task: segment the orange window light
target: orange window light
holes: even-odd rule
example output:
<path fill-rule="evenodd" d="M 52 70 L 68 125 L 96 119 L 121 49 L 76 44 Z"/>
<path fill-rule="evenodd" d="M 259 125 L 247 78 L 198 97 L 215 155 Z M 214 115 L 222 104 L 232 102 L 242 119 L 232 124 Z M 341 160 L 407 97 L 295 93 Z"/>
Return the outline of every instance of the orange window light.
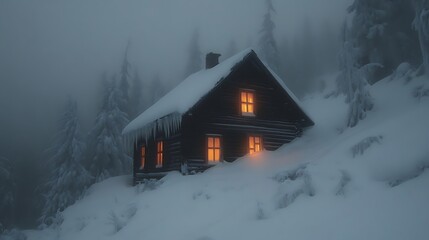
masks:
<path fill-rule="evenodd" d="M 163 165 L 163 141 L 158 141 L 157 144 L 157 157 L 156 166 L 157 168 L 161 168 Z"/>
<path fill-rule="evenodd" d="M 211 136 L 207 137 L 207 155 L 208 163 L 216 163 L 220 161 L 221 157 L 220 138 L 221 137 L 214 136 Z"/>
<path fill-rule="evenodd" d="M 142 146 L 141 149 L 141 154 L 140 165 L 140 169 L 144 169 L 145 164 L 146 160 L 146 150 L 145 146 Z"/>
<path fill-rule="evenodd" d="M 261 137 L 257 136 L 249 136 L 249 154 L 251 154 L 262 151 L 262 144 Z"/>
<path fill-rule="evenodd" d="M 240 95 L 241 101 L 241 111 L 243 115 L 250 114 L 254 114 L 254 93 L 250 91 L 241 91 Z"/>

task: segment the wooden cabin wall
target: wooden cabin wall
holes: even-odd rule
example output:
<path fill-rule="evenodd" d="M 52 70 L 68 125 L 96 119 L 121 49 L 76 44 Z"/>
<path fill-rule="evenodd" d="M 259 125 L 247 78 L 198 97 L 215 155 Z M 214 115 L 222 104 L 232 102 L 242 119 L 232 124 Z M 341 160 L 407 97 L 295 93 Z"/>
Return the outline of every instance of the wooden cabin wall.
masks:
<path fill-rule="evenodd" d="M 158 132 L 155 138 L 151 137 L 146 141 L 145 139 L 139 139 L 137 144 L 134 149 L 134 160 L 133 165 L 134 173 L 134 177 L 140 173 L 158 173 L 176 170 L 180 171 L 182 160 L 181 142 L 182 136 L 180 131 L 167 138 L 163 132 Z M 162 168 L 156 168 L 157 144 L 158 139 L 164 141 L 164 160 Z M 144 169 L 140 169 L 141 150 L 140 150 L 142 145 L 146 145 L 146 161 Z"/>
<path fill-rule="evenodd" d="M 232 161 L 248 153 L 247 137 L 251 134 L 261 136 L 263 140 L 263 147 L 267 150 L 275 150 L 282 145 L 291 141 L 302 133 L 302 112 L 290 97 L 286 95 L 276 80 L 261 69 L 259 63 L 252 61 L 246 61 L 224 81 L 224 82 L 205 97 L 203 101 L 193 107 L 182 121 L 182 143 L 183 157 L 188 160 L 188 168 L 197 170 L 206 168 L 206 134 L 222 134 L 221 142 L 224 161 Z M 255 103 L 255 117 L 241 116 L 240 104 L 240 89 L 254 89 Z"/>

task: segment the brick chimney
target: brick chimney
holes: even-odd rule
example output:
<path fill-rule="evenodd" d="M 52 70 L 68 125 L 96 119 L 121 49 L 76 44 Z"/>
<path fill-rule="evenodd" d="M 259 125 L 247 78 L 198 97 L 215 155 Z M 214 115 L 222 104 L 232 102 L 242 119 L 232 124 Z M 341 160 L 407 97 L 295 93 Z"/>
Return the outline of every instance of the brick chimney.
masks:
<path fill-rule="evenodd" d="M 219 60 L 219 56 L 220 58 L 221 54 L 211 52 L 206 55 L 206 69 L 209 69 L 215 67 L 217 64 L 218 66 Z"/>

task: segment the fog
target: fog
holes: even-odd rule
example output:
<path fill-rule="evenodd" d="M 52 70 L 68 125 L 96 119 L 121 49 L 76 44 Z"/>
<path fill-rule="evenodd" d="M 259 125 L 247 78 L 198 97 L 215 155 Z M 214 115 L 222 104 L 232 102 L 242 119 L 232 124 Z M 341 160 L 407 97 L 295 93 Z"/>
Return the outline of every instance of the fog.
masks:
<path fill-rule="evenodd" d="M 138 71 L 143 81 L 150 81 L 157 76 L 170 89 L 182 80 L 187 59 L 189 42 L 193 31 L 199 30 L 202 54 L 211 51 L 224 53 L 231 41 L 235 41 L 238 50 L 256 46 L 263 16 L 265 11 L 265 0 L 143 0 L 95 0 L 91 1 L 83 0 L 64 1 L 54 0 L 26 1 L 0 0 L 0 155 L 21 163 L 31 169 L 31 166 L 41 165 L 45 156 L 44 151 L 49 145 L 55 132 L 56 122 L 66 98 L 70 96 L 77 100 L 82 117 L 84 129 L 88 130 L 94 120 L 99 102 L 98 91 L 101 73 L 106 72 L 110 75 L 119 72 L 127 44 L 129 43 L 128 59 L 132 66 L 132 71 Z M 305 24 L 310 24 L 312 31 L 317 32 L 327 23 L 336 35 L 346 15 L 346 8 L 352 0 L 272 0 L 277 13 L 272 17 L 276 25 L 275 31 L 277 43 L 294 40 L 297 35 L 301 35 Z M 20 224 L 30 226 L 33 219 Z M 310 39 L 315 42 L 321 39 Z"/>

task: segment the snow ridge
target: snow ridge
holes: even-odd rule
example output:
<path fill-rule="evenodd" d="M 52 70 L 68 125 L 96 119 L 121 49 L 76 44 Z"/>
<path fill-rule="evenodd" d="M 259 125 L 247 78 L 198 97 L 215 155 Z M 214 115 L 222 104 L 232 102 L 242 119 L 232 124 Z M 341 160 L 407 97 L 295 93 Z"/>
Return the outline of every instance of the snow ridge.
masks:
<path fill-rule="evenodd" d="M 178 240 L 219 239 L 231 240 L 242 239 L 256 240 L 265 239 L 324 239 L 377 240 L 428 239 L 429 195 L 427 188 L 429 181 L 429 137 L 428 133 L 429 111 L 429 97 L 416 98 L 412 93 L 417 86 L 428 87 L 427 78 L 405 79 L 383 80 L 373 85 L 369 89 L 374 98 L 374 110 L 354 128 L 347 128 L 339 131 L 346 123 L 348 109 L 343 96 L 326 98 L 326 92 L 308 98 L 303 104 L 312 114 L 317 125 L 304 132 L 303 136 L 273 152 L 264 151 L 257 155 L 243 157 L 232 163 L 221 163 L 201 174 L 184 176 L 177 172 L 172 172 L 159 181 L 149 181 L 137 186 L 130 186 L 131 176 L 114 177 L 93 185 L 84 198 L 63 211 L 64 220 L 58 228 L 24 231 L 29 240 L 50 239 L 70 240 L 75 239 L 131 239 L 138 238 L 155 240 L 174 239 Z M 172 124 L 164 127 L 174 129 Z M 353 155 L 355 145 L 357 154 Z"/>

